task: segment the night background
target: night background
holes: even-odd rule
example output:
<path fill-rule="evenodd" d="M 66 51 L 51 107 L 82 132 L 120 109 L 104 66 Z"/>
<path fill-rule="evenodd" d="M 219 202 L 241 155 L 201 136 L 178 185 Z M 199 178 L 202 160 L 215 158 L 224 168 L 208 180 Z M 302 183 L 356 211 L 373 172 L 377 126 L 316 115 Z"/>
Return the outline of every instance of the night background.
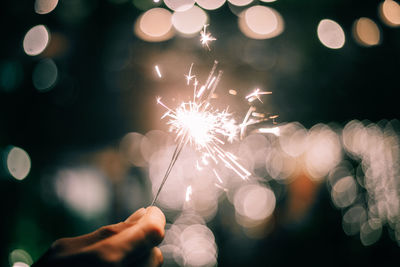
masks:
<path fill-rule="evenodd" d="M 188 150 L 178 161 L 157 203 L 168 219 L 167 234 L 162 247 L 166 266 L 288 266 L 293 264 L 315 266 L 397 266 L 400 238 L 400 130 L 398 101 L 400 56 L 400 7 L 397 1 L 293 0 L 259 1 L 242 0 L 222 1 L 179 1 L 189 5 L 177 7 L 189 10 L 174 11 L 173 1 L 131 0 L 107 0 L 9 1 L 1 2 L 0 84 L 0 204 L 2 214 L 0 222 L 0 266 L 31 266 L 57 238 L 88 233 L 103 225 L 119 222 L 139 208 L 150 205 L 174 145 L 174 134 L 168 132 L 167 120 L 160 118 L 166 110 L 155 102 L 159 95 L 170 108 L 189 98 L 193 88 L 186 85 L 185 75 L 193 62 L 193 73 L 203 83 L 216 59 L 223 74 L 212 103 L 220 110 L 228 106 L 240 123 L 250 106 L 270 119 L 248 127 L 244 138 L 226 146 L 253 175 L 249 181 L 241 181 L 233 174 L 221 169 L 224 190 L 214 186 L 215 179 L 211 170 L 195 171 L 190 162 L 195 152 Z M 209 49 L 199 42 L 203 24 L 216 40 L 209 43 Z M 250 102 L 244 98 L 256 88 L 273 93 Z M 204 230 L 205 235 L 193 237 L 203 231 L 194 231 L 193 225 Z M 192 198 L 187 198 L 187 187 L 193 186 Z M 211 10 L 206 5 L 222 3 Z M 155 66 L 159 67 L 162 77 L 157 76 Z"/>

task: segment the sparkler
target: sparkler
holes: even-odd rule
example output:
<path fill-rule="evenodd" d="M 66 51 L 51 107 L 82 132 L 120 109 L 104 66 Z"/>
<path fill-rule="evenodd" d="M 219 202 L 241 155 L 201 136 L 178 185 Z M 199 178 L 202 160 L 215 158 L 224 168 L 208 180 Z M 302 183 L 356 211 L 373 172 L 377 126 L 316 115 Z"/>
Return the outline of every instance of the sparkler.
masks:
<path fill-rule="evenodd" d="M 170 130 L 176 134 L 177 145 L 160 186 L 151 205 L 155 203 L 168 177 L 182 150 L 186 144 L 193 146 L 196 150 L 200 152 L 202 161 L 207 165 L 209 160 L 215 164 L 221 163 L 233 171 L 240 177 L 245 180 L 252 174 L 242 166 L 234 155 L 225 151 L 222 147 L 226 141 L 232 142 L 237 138 L 239 131 L 243 131 L 244 126 L 237 124 L 228 109 L 220 111 L 211 105 L 210 100 L 215 91 L 220 79 L 222 75 L 222 70 L 215 74 L 218 63 L 219 62 L 215 61 L 206 81 L 203 85 L 199 86 L 198 80 L 194 78 L 193 85 L 193 100 L 181 103 L 177 108 L 171 109 L 158 98 L 156 102 L 167 110 L 161 118 L 169 118 L 167 124 L 170 125 Z M 193 63 L 186 78 L 188 84 L 195 76 L 191 74 Z M 212 169 L 221 185 L 223 182 L 215 169 Z M 196 166 L 200 169 L 198 161 Z"/>
<path fill-rule="evenodd" d="M 188 144 L 201 153 L 201 160 L 204 165 L 208 165 L 210 161 L 216 165 L 221 163 L 233 171 L 245 181 L 252 174 L 239 163 L 235 155 L 225 151 L 222 147 L 226 141 L 233 142 L 239 134 L 242 139 L 247 126 L 261 122 L 270 119 L 263 114 L 254 112 L 256 107 L 250 107 L 242 123 L 238 125 L 227 109 L 220 111 L 212 106 L 210 102 L 211 98 L 215 97 L 215 91 L 222 75 L 222 70 L 215 74 L 218 63 L 219 62 L 215 61 L 205 83 L 200 85 L 195 75 L 192 74 L 193 63 L 191 64 L 188 74 L 185 75 L 187 86 L 192 82 L 193 88 L 193 97 L 191 101 L 183 102 L 175 109 L 171 109 L 161 101 L 161 98 L 157 98 L 157 102 L 167 110 L 160 119 L 169 118 L 167 124 L 170 125 L 170 130 L 176 134 L 176 140 L 177 144 L 160 185 L 151 205 L 154 205 L 183 148 Z M 201 44 L 210 50 L 209 42 L 216 40 L 207 30 L 208 25 L 204 25 L 201 35 Z M 271 92 L 261 91 L 257 88 L 254 92 L 245 97 L 249 103 L 257 99 L 261 102 L 261 95 L 271 94 Z M 217 179 L 216 186 L 221 189 L 226 190 L 222 185 L 223 181 L 214 167 L 213 171 Z M 186 193 L 186 200 L 190 199 L 192 192 L 192 187 L 188 186 Z M 196 165 L 197 170 L 202 168 L 197 160 Z M 237 93 L 234 89 L 228 92 L 233 95 Z M 155 66 L 157 72 L 161 78 L 158 66 Z"/>

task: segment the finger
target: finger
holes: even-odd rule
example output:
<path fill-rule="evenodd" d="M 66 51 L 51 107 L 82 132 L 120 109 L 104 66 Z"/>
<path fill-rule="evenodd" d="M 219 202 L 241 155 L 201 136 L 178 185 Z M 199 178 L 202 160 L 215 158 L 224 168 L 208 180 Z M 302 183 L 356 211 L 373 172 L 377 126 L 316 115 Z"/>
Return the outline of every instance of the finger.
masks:
<path fill-rule="evenodd" d="M 150 252 L 148 256 L 138 263 L 138 266 L 143 267 L 158 267 L 162 265 L 163 263 L 163 256 L 161 251 L 158 247 L 154 247 Z"/>
<path fill-rule="evenodd" d="M 141 208 L 139 209 L 128 217 L 125 221 L 125 222 L 129 223 L 133 223 L 137 221 L 141 218 L 146 214 L 146 210 L 145 208 Z"/>
<path fill-rule="evenodd" d="M 117 234 L 130 227 L 132 225 L 128 223 L 121 222 L 121 223 L 110 225 L 104 226 L 98 229 L 91 233 L 76 237 L 68 238 L 63 238 L 58 240 L 52 245 L 53 249 L 60 251 L 70 252 L 77 251 L 84 247 L 89 246 L 95 243 Z"/>
<path fill-rule="evenodd" d="M 149 251 L 153 247 L 160 243 L 164 237 L 165 231 L 164 229 L 166 221 L 164 215 L 160 209 L 156 207 L 149 207 L 145 210 L 145 214 L 133 225 L 112 238 L 111 242 L 122 244 L 130 250 L 133 251 Z"/>

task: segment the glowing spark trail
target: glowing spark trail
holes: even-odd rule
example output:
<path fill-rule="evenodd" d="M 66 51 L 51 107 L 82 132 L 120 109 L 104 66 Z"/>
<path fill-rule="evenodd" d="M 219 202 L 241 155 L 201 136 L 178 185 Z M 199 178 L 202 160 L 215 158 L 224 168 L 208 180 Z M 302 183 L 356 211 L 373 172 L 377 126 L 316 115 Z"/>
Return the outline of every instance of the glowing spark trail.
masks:
<path fill-rule="evenodd" d="M 155 69 L 157 73 L 157 75 L 160 77 L 158 78 L 162 78 L 162 76 L 159 68 L 158 65 L 155 65 Z"/>
<path fill-rule="evenodd" d="M 207 26 L 209 25 L 205 25 L 204 24 L 203 29 L 200 34 L 201 34 L 201 36 L 200 40 L 202 45 L 205 46 L 210 50 L 209 43 L 209 42 L 214 41 L 217 39 L 210 34 L 212 33 L 207 33 Z"/>
<path fill-rule="evenodd" d="M 193 65 L 193 62 L 190 67 L 189 72 L 187 75 L 185 75 L 187 81 L 187 85 L 189 85 L 191 80 L 194 78 L 196 78 L 194 77 L 196 76 L 191 74 Z M 197 80 L 196 81 L 197 83 Z"/>
<path fill-rule="evenodd" d="M 272 94 L 272 92 L 264 91 L 260 91 L 260 90 L 258 87 L 255 91 L 245 97 L 248 101 L 248 102 L 252 102 L 256 99 L 257 99 L 262 103 L 263 103 L 260 97 L 260 95 L 263 95 Z"/>

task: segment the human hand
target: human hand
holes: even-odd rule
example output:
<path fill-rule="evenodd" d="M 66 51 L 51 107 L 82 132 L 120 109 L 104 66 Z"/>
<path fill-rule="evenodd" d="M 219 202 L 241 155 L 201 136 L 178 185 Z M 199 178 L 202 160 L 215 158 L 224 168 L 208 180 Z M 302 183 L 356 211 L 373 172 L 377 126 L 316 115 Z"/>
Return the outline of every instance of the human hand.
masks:
<path fill-rule="evenodd" d="M 164 214 L 156 207 L 152 206 L 145 209 L 143 208 L 139 209 L 123 222 L 116 224 L 104 226 L 93 232 L 85 235 L 71 238 L 63 238 L 55 241 L 51 247 L 32 267 L 63 266 L 71 266 L 75 267 L 82 266 L 147 266 L 145 267 L 161 266 L 164 259 L 160 250 L 157 246 L 162 240 L 164 236 L 165 218 Z"/>

